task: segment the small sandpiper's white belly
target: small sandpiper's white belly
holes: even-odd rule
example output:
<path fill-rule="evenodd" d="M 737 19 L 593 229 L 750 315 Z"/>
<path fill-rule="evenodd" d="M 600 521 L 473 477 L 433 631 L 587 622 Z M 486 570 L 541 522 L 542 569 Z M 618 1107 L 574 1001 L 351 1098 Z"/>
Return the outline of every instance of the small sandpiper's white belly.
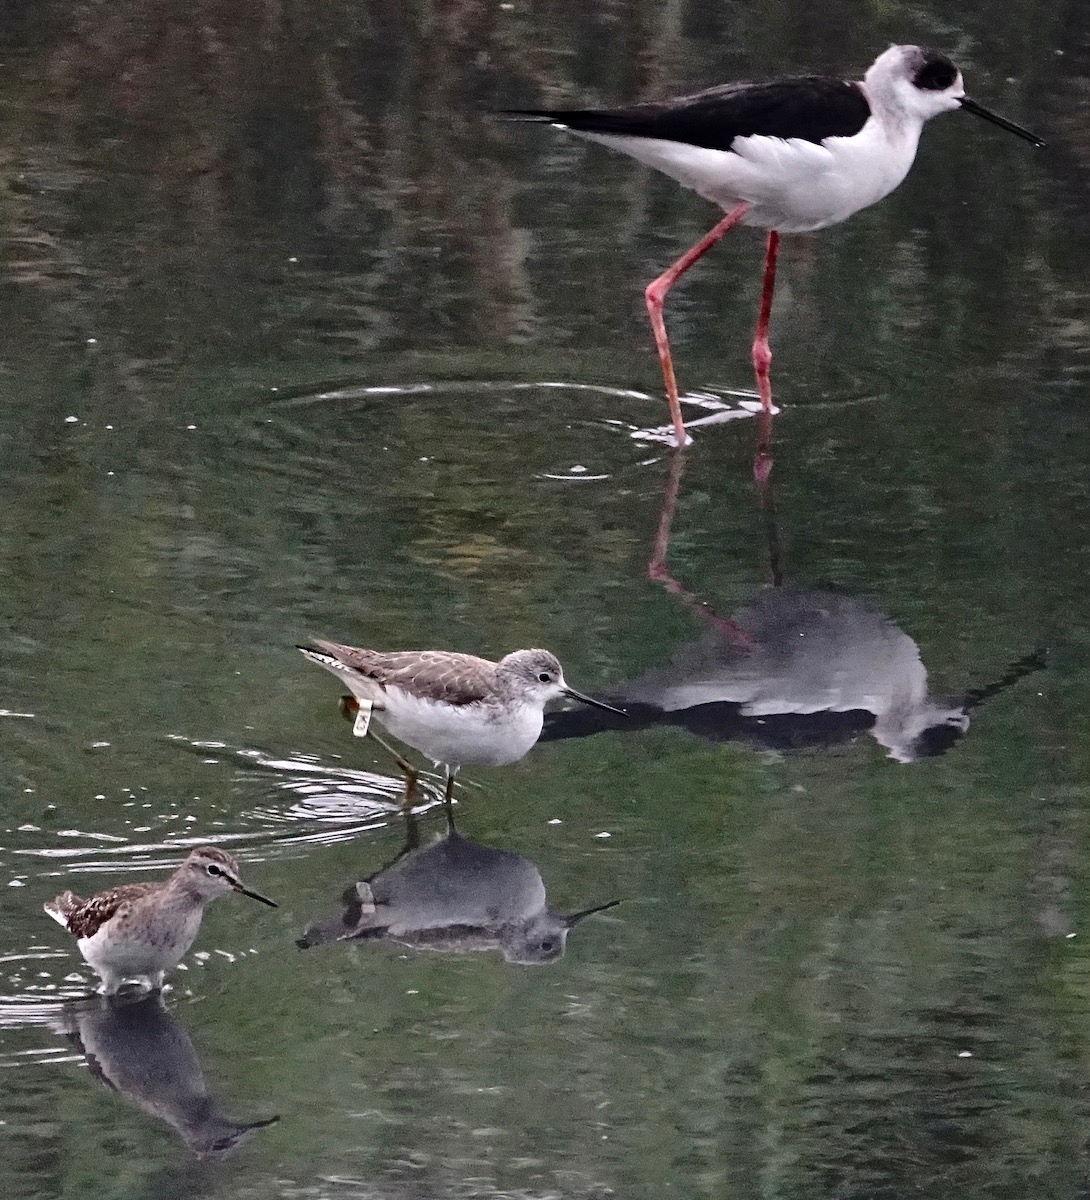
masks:
<path fill-rule="evenodd" d="M 543 718 L 541 706 L 516 703 L 510 705 L 477 703 L 466 705 L 454 705 L 420 699 L 388 685 L 385 693 L 383 709 L 375 709 L 374 717 L 396 738 L 436 762 L 455 767 L 466 765 L 503 766 L 521 759 L 536 743 L 542 730 Z"/>
<path fill-rule="evenodd" d="M 110 922 L 104 925 L 91 937 L 78 939 L 77 946 L 88 964 L 102 977 L 135 978 L 149 976 L 168 971 L 177 965 L 194 941 L 200 926 L 202 909 L 198 908 L 180 921 L 175 910 L 170 913 L 171 920 L 157 920 L 153 914 L 148 921 L 130 920 L 118 926 Z"/>
<path fill-rule="evenodd" d="M 920 130 L 908 128 L 892 135 L 872 118 L 861 132 L 851 137 L 832 137 L 819 144 L 795 138 L 788 139 L 762 136 L 736 138 L 730 151 L 710 149 L 672 141 L 610 134 L 578 134 L 623 152 L 677 180 L 727 211 L 744 201 L 749 207 L 740 223 L 787 233 L 813 232 L 839 222 L 882 199 L 903 181 L 914 160 Z"/>

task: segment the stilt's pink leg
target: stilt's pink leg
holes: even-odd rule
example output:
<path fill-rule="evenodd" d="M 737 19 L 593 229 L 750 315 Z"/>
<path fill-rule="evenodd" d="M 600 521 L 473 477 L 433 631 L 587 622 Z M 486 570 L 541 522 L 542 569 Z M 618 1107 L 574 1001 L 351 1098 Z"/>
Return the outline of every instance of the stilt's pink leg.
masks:
<path fill-rule="evenodd" d="M 752 359 L 763 410 L 767 413 L 771 413 L 772 403 L 769 370 L 771 359 L 771 353 L 768 341 L 768 330 L 775 282 L 779 235 L 777 231 L 772 230 L 768 234 L 760 304 L 752 351 Z"/>
<path fill-rule="evenodd" d="M 651 282 L 645 290 L 645 300 L 663 373 L 671 420 L 673 424 L 676 445 L 680 448 L 684 446 L 686 440 L 676 380 L 663 315 L 664 298 L 679 277 L 714 245 L 743 217 L 749 206 L 743 202 L 735 206 L 702 238 L 661 275 Z"/>

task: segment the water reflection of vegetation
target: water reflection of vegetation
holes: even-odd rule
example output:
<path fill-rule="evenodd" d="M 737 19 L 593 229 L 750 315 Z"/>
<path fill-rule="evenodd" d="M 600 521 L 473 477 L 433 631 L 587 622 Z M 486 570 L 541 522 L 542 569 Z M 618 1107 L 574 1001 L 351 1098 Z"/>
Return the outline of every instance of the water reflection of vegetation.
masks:
<path fill-rule="evenodd" d="M 572 148 L 554 147 L 538 171 L 536 148 L 512 149 L 482 111 L 505 100 L 632 99 L 759 72 L 863 66 L 910 25 L 918 39 L 961 52 L 966 45 L 974 89 L 1020 108 L 1045 71 L 1054 79 L 1053 50 L 1061 24 L 1027 20 L 1023 3 L 992 17 L 877 5 L 845 22 L 810 18 L 798 4 L 765 5 L 759 23 L 740 5 L 718 8 L 692 0 L 656 7 L 633 0 L 600 8 L 561 0 L 510 9 L 481 1 L 412 12 L 390 5 L 332 5 L 276 18 L 264 5 L 207 4 L 199 28 L 179 23 L 149 0 L 129 0 L 109 11 L 9 4 L 9 37 L 22 46 L 6 115 L 6 172 L 15 181 L 6 208 L 8 274 L 37 298 L 53 336 L 99 339 L 99 367 L 109 364 L 135 401 L 181 347 L 232 357 L 325 344 L 333 354 L 357 358 L 376 349 L 534 340 L 547 327 L 549 343 L 597 338 L 606 346 L 641 320 L 607 264 L 621 246 L 639 272 L 707 220 L 705 208 L 616 163 L 588 173 L 557 169 Z M 949 206 L 925 218 L 918 196 L 905 195 L 859 230 L 821 249 L 821 266 L 801 255 L 795 262 L 803 324 L 817 274 L 851 278 L 874 336 L 896 354 L 899 335 L 921 325 L 940 330 L 920 287 L 940 262 L 947 290 L 938 308 L 946 329 L 964 320 L 966 292 L 996 345 L 1020 345 L 1028 311 L 1057 289 L 1037 252 L 990 260 L 986 278 L 971 248 L 1000 243 L 1011 227 L 1004 205 Z M 958 129 L 947 194 L 984 194 L 990 142 Z M 1004 153 L 999 164 L 1005 194 L 1032 193 L 1033 168 Z M 1022 104 L 1001 83 L 1004 45 L 1018 46 Z M 709 306 L 733 304 L 722 276 L 703 284 Z M 1021 225 L 1023 244 L 1049 236 Z M 525 172 L 507 169 L 511 154 L 520 154 Z M 877 258 L 884 269 L 861 274 Z"/>

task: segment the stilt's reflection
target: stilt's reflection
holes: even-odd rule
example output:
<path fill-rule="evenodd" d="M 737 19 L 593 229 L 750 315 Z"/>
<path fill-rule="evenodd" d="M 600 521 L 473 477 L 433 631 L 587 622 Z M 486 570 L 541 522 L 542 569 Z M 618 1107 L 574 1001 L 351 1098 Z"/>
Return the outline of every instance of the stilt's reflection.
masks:
<path fill-rule="evenodd" d="M 917 643 L 889 619 L 859 598 L 828 588 L 785 587 L 773 498 L 766 479 L 759 496 L 765 525 L 771 586 L 757 591 L 727 617 L 718 616 L 709 603 L 688 590 L 667 568 L 667 553 L 681 479 L 683 456 L 672 455 L 664 503 L 648 567 L 649 576 L 697 614 L 704 631 L 669 662 L 613 688 L 607 699 L 627 709 L 627 721 L 599 712 L 563 711 L 547 715 L 542 741 L 584 736 L 606 729 L 624 732 L 658 724 L 678 725 L 712 741 L 742 741 L 777 749 L 844 743 L 867 732 L 896 760 L 905 763 L 946 752 L 966 732 L 972 709 L 1044 664 L 1040 652 L 1016 661 L 1000 679 L 955 701 L 930 696 Z"/>
<path fill-rule="evenodd" d="M 88 1065 L 106 1086 L 173 1127 L 191 1150 L 202 1155 L 223 1153 L 234 1148 L 247 1133 L 277 1123 L 279 1116 L 240 1124 L 226 1116 L 208 1087 L 194 1045 L 178 1021 L 167 1011 L 159 992 L 135 1000 L 101 996 L 75 1001 L 64 1008 L 64 1029 L 86 1056 Z"/>
<path fill-rule="evenodd" d="M 304 949 L 330 941 L 381 939 L 414 949 L 465 952 L 499 950 L 507 961 L 519 964 L 553 963 L 565 953 L 568 932 L 585 917 L 618 904 L 614 900 L 564 917 L 548 909 L 545 888 L 538 868 L 523 855 L 474 843 L 457 833 L 449 807 L 447 834 L 427 846 L 420 847 L 418 826 L 412 814 L 406 816 L 406 844 L 390 863 L 344 892 L 342 913 L 313 923 L 296 944 Z"/>

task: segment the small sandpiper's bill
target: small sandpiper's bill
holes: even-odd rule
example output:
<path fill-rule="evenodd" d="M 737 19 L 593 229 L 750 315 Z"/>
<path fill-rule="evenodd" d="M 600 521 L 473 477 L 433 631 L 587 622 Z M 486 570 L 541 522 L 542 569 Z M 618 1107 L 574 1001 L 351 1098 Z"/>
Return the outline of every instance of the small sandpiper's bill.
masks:
<path fill-rule="evenodd" d="M 559 660 L 543 649 L 516 650 L 497 662 L 462 653 L 435 650 L 386 653 L 315 639 L 316 648 L 298 646 L 303 655 L 332 672 L 349 687 L 358 706 L 353 732 L 360 738 L 369 734 L 393 756 L 408 778 L 404 808 L 412 808 L 416 769 L 370 729 L 372 714 L 393 736 L 446 768 L 445 799 L 449 805 L 457 772 L 462 765 L 503 766 L 521 759 L 536 743 L 542 730 L 544 705 L 563 695 L 612 712 L 625 713 L 568 687 Z"/>
<path fill-rule="evenodd" d="M 151 990 L 161 989 L 166 971 L 174 968 L 191 946 L 199 930 L 205 904 L 232 890 L 275 908 L 276 903 L 242 885 L 234 858 L 214 846 L 196 847 L 168 879 L 162 882 L 119 885 L 84 899 L 69 890 L 43 905 L 45 911 L 78 939 L 77 945 L 85 960 L 102 979 L 107 996 L 116 993 L 125 982 L 136 980 Z"/>

